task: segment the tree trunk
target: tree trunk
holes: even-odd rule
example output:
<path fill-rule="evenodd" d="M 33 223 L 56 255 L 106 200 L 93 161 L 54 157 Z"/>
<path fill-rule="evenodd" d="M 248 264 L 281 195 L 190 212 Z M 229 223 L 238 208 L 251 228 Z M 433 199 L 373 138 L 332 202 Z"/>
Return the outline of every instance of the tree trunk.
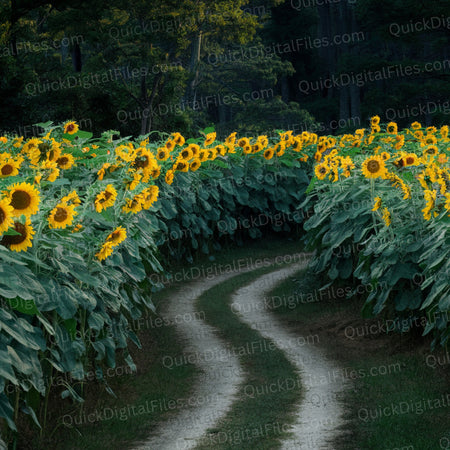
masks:
<path fill-rule="evenodd" d="M 202 38 L 202 31 L 200 31 L 193 40 L 191 44 L 191 55 L 189 69 L 192 78 L 186 90 L 186 102 L 189 103 L 190 101 L 194 102 L 196 95 L 196 89 L 198 84 L 199 74 L 198 66 L 199 66 L 201 50 Z"/>

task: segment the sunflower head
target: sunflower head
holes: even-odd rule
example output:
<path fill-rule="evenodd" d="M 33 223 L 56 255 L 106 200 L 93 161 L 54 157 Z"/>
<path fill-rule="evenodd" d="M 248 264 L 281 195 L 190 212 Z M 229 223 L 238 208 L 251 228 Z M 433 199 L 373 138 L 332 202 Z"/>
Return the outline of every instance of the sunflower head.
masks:
<path fill-rule="evenodd" d="M 70 134 L 70 135 L 74 134 L 79 130 L 79 126 L 73 121 L 71 121 L 64 124 L 64 133 L 66 134 Z"/>
<path fill-rule="evenodd" d="M 74 211 L 75 205 L 68 205 L 64 203 L 60 203 L 52 210 L 48 218 L 49 226 L 51 228 L 59 228 L 63 229 L 72 224 L 74 217 L 77 213 Z"/>
<path fill-rule="evenodd" d="M 39 191 L 32 185 L 28 183 L 23 182 L 21 183 L 17 183 L 9 187 L 9 194 L 10 204 L 13 209 L 13 215 L 17 217 L 18 216 L 24 215 L 28 217 L 38 212 L 40 199 L 39 195 Z"/>
<path fill-rule="evenodd" d="M 18 221 L 13 222 L 13 228 L 16 234 L 12 235 L 6 235 L 1 238 L 0 244 L 5 246 L 9 248 L 10 250 L 18 252 L 22 251 L 26 251 L 27 248 L 32 246 L 31 241 L 35 232 L 32 227 L 31 222 L 29 218 L 27 218 L 25 224 Z"/>
<path fill-rule="evenodd" d="M 362 164 L 362 171 L 363 175 L 367 178 L 375 178 L 382 177 L 386 174 L 386 170 L 384 161 L 382 157 L 378 155 L 374 155 L 367 158 Z"/>
<path fill-rule="evenodd" d="M 194 172 L 201 166 L 201 162 L 199 158 L 194 158 L 192 162 L 190 164 L 190 170 Z"/>

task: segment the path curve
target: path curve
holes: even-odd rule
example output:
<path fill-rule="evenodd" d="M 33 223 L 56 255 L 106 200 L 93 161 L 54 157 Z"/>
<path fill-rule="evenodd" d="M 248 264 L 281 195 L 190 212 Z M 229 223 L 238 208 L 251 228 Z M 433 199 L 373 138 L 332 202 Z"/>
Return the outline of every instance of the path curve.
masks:
<path fill-rule="evenodd" d="M 226 344 L 216 336 L 215 329 L 202 320 L 176 322 L 176 330 L 181 343 L 184 347 L 182 356 L 184 361 L 193 361 L 203 372 L 199 382 L 195 387 L 194 393 L 184 403 L 179 413 L 175 418 L 164 423 L 155 431 L 155 435 L 134 450 L 181 450 L 194 448 L 205 433 L 207 429 L 215 425 L 229 410 L 234 400 L 239 386 L 244 380 L 242 368 L 237 357 L 227 350 Z M 195 305 L 195 300 L 208 290 L 221 283 L 246 271 L 242 270 L 217 276 L 212 279 L 202 279 L 183 287 L 178 288 L 176 293 L 168 299 L 166 311 L 161 314 L 164 319 L 173 321 L 175 317 L 186 314 L 186 317 L 199 318 Z"/>
<path fill-rule="evenodd" d="M 324 356 L 318 347 L 316 336 L 299 336 L 290 331 L 279 321 L 275 315 L 266 309 L 266 303 L 270 303 L 270 299 L 265 300 L 265 295 L 273 290 L 278 283 L 306 267 L 307 261 L 290 266 L 262 276 L 251 283 L 237 290 L 233 296 L 232 309 L 244 322 L 251 326 L 256 327 L 263 337 L 271 340 L 284 351 L 289 360 L 296 366 L 299 371 L 305 393 L 298 406 L 296 414 L 296 420 L 291 429 L 294 437 L 283 441 L 282 449 L 334 449 L 332 442 L 336 436 L 339 426 L 343 424 L 343 408 L 338 399 L 346 388 L 341 369 Z M 259 329 L 257 324 L 269 324 Z"/>

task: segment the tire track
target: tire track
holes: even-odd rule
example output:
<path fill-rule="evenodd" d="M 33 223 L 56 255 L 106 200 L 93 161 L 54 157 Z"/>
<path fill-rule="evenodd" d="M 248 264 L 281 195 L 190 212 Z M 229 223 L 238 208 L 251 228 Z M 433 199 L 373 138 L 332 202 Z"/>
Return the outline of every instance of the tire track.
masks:
<path fill-rule="evenodd" d="M 192 400 L 183 406 L 175 419 L 163 423 L 153 436 L 134 450 L 167 450 L 190 449 L 194 448 L 207 429 L 215 425 L 229 410 L 234 400 L 239 386 L 244 380 L 242 368 L 237 357 L 227 352 L 226 344 L 216 336 L 215 329 L 201 320 L 176 322 L 178 337 L 184 346 L 183 359 L 193 361 L 203 372 L 200 382 L 196 384 L 194 392 L 188 400 Z M 196 317 L 195 300 L 205 292 L 213 287 L 249 270 L 242 271 L 220 275 L 211 280 L 203 279 L 189 285 L 188 289 L 181 287 L 168 299 L 166 311 L 161 315 L 168 320 L 172 320 L 177 316 L 186 314 L 191 317 Z M 208 400 L 205 405 L 201 399 Z"/>
<path fill-rule="evenodd" d="M 264 275 L 248 285 L 237 290 L 233 297 L 232 308 L 236 312 L 243 322 L 251 326 L 256 323 L 271 323 L 270 327 L 258 331 L 262 336 L 271 340 L 284 351 L 290 361 L 298 368 L 305 391 L 304 397 L 299 404 L 295 423 L 292 427 L 293 438 L 283 441 L 282 449 L 334 449 L 332 442 L 337 435 L 337 428 L 343 424 L 343 409 L 338 400 L 345 387 L 338 367 L 324 356 L 319 349 L 310 343 L 311 339 L 304 339 L 286 329 L 284 325 L 271 313 L 265 309 L 265 302 L 264 295 L 272 291 L 278 283 L 306 267 L 306 261 Z M 266 279 L 262 284 L 261 279 Z"/>

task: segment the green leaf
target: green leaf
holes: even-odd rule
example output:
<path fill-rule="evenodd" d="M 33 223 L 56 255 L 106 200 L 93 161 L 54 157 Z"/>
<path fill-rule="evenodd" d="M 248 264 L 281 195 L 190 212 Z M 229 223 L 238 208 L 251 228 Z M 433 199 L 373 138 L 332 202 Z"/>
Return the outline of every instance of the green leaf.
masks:
<path fill-rule="evenodd" d="M 5 299 L 10 305 L 13 309 L 28 315 L 34 315 L 39 314 L 39 311 L 36 306 L 34 300 L 25 300 L 21 298 L 17 297 L 13 299 L 9 298 Z"/>

